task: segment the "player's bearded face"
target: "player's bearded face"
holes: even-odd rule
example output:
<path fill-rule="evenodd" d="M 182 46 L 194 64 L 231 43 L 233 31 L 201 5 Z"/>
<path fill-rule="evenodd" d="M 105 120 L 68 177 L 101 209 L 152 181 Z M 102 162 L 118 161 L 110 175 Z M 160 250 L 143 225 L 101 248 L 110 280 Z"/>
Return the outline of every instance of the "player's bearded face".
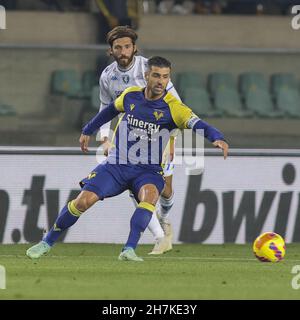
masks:
<path fill-rule="evenodd" d="M 154 96 L 158 96 L 163 95 L 168 83 L 170 79 L 170 68 L 165 67 L 161 68 L 161 67 L 152 66 L 150 71 L 148 72 L 147 77 L 147 86 L 151 91 Z"/>
<path fill-rule="evenodd" d="M 111 54 L 117 62 L 119 66 L 120 66 L 124 68 L 128 67 L 131 63 L 135 54 L 136 50 L 136 46 L 134 45 L 133 44 L 131 38 L 127 37 L 123 37 L 125 38 L 120 38 L 115 40 L 111 49 Z"/>

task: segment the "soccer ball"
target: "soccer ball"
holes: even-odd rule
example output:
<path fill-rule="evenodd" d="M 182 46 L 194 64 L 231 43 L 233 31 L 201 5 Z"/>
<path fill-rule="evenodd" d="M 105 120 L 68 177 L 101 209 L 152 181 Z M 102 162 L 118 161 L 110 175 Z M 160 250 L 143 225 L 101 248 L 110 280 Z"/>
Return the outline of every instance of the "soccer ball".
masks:
<path fill-rule="evenodd" d="M 253 244 L 253 251 L 256 258 L 262 262 L 278 262 L 282 260 L 285 255 L 286 248 L 285 246 L 285 242 L 284 240 L 280 235 L 273 232 L 266 232 L 257 237 Z"/>

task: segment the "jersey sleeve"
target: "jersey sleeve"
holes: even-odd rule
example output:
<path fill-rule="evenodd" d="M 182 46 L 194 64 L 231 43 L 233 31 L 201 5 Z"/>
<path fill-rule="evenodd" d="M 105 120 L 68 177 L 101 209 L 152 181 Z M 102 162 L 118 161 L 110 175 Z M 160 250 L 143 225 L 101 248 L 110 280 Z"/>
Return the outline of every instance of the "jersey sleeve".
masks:
<path fill-rule="evenodd" d="M 174 122 L 178 128 L 183 129 L 191 129 L 200 135 L 202 130 L 205 136 L 209 141 L 213 142 L 217 140 L 225 140 L 223 134 L 217 129 L 202 120 L 187 106 L 173 97 L 169 97 L 169 105 L 172 117 Z"/>
<path fill-rule="evenodd" d="M 100 92 L 99 96 L 100 100 L 100 111 L 107 106 L 112 102 L 112 99 L 109 92 L 108 83 L 108 77 L 107 73 L 104 72 L 106 71 L 103 71 L 100 77 L 99 82 Z"/>
<path fill-rule="evenodd" d="M 126 95 L 128 92 L 127 88 L 122 94 L 111 103 L 107 106 L 103 107 L 100 113 L 107 109 L 109 106 L 113 105 L 115 110 L 120 113 L 120 112 L 124 112 L 124 99 Z M 100 135 L 100 140 L 105 137 L 113 138 L 110 135 L 111 120 L 103 124 L 100 130 L 99 131 Z M 97 137 L 98 139 L 99 137 L 99 136 Z"/>
<path fill-rule="evenodd" d="M 107 77 L 108 77 L 104 70 L 100 76 L 99 83 L 100 90 L 99 94 L 100 104 L 99 112 L 103 111 L 111 103 L 112 99 L 109 92 Z M 111 121 L 109 121 L 102 126 L 99 131 L 100 135 L 100 138 L 109 137 L 110 129 L 111 125 Z"/>
<path fill-rule="evenodd" d="M 174 96 L 178 101 L 182 101 L 177 91 L 174 86 L 174 85 L 170 80 L 167 86 L 166 90 Z M 179 130 L 174 130 L 171 134 L 171 138 L 174 142 L 174 138 L 175 140 L 177 135 L 178 137 L 178 134 Z"/>
<path fill-rule="evenodd" d="M 82 131 L 83 135 L 91 135 L 105 123 L 112 120 L 115 117 L 119 114 L 119 111 L 115 108 L 113 103 L 112 102 L 109 106 L 99 113 L 85 125 Z"/>
<path fill-rule="evenodd" d="M 173 100 L 169 105 L 172 118 L 177 128 L 182 129 L 186 129 L 190 128 L 190 124 L 194 119 L 197 120 L 199 119 L 193 112 L 190 108 L 180 101 L 176 99 L 173 99 Z"/>

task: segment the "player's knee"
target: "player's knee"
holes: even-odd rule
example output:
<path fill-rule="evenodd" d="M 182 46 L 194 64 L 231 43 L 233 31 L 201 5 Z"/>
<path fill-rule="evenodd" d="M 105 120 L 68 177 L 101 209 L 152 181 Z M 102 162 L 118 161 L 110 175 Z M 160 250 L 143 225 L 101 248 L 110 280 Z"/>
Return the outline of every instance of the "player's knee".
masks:
<path fill-rule="evenodd" d="M 150 203 L 151 205 L 155 205 L 159 197 L 159 193 L 155 185 L 149 184 L 148 185 L 144 185 L 140 190 L 139 195 L 139 200 L 142 202 Z"/>
<path fill-rule="evenodd" d="M 79 195 L 74 201 L 74 204 L 77 210 L 81 211 L 82 213 L 84 212 L 92 206 L 99 198 L 94 194 L 90 192 L 88 193 L 84 192 L 80 194 Z"/>
<path fill-rule="evenodd" d="M 88 209 L 87 202 L 83 199 L 75 199 L 74 201 L 74 205 L 76 209 L 83 213 Z"/>

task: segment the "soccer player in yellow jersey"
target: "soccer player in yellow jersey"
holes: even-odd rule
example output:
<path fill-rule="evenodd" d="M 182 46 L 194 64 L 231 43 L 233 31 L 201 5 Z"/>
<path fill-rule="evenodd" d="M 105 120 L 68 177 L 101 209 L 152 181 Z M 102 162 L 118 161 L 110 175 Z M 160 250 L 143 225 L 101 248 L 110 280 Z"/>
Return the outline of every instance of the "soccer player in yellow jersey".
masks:
<path fill-rule="evenodd" d="M 110 151 L 107 159 L 99 165 L 85 178 L 80 182 L 82 191 L 77 198 L 69 202 L 61 211 L 54 225 L 41 242 L 27 250 L 26 254 L 31 258 L 38 258 L 49 251 L 61 233 L 75 223 L 83 213 L 98 201 L 115 196 L 127 190 L 131 190 L 138 204 L 130 220 L 130 233 L 127 241 L 119 256 L 119 260 L 128 261 L 144 261 L 135 252 L 139 239 L 149 223 L 160 195 L 165 186 L 165 181 L 162 171 L 161 163 L 164 149 L 168 142 L 173 129 L 192 129 L 197 133 L 204 132 L 204 136 L 215 146 L 222 149 L 225 159 L 228 152 L 228 145 L 222 133 L 197 117 L 192 110 L 177 99 L 170 93 L 165 90 L 170 78 L 171 63 L 163 57 L 153 57 L 148 60 L 149 69 L 146 75 L 147 84 L 146 88 L 134 87 L 127 88 L 114 102 L 98 114 L 84 127 L 79 141 L 83 152 L 88 151 L 90 136 L 105 123 L 120 115 L 119 122 L 116 133 L 113 147 Z"/>

